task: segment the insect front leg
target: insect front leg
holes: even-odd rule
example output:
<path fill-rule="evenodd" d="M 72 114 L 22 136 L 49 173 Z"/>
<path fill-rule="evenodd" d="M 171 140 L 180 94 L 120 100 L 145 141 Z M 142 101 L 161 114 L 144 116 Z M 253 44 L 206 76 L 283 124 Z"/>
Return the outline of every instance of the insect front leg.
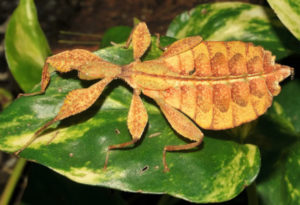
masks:
<path fill-rule="evenodd" d="M 145 22 L 139 22 L 141 23 L 137 24 L 131 33 L 126 43 L 126 46 L 124 47 L 128 48 L 131 42 L 133 47 L 133 52 L 134 60 L 136 61 L 140 59 L 146 51 L 150 45 L 151 43 L 151 36 L 149 31 Z"/>
<path fill-rule="evenodd" d="M 106 86 L 109 83 L 114 79 L 112 78 L 104 78 L 104 79 L 98 82 L 87 88 L 80 89 L 76 89 L 69 92 L 65 99 L 63 104 L 55 118 L 54 118 L 48 122 L 37 131 L 35 133 L 29 141 L 20 149 L 16 152 L 14 153 L 17 155 L 31 144 L 39 135 L 41 133 L 48 127 L 54 123 L 54 122 L 59 121 L 71 116 L 79 113 L 89 108 L 98 98 L 101 94 L 103 90 Z"/>
<path fill-rule="evenodd" d="M 49 65 L 56 69 L 56 71 L 63 72 L 68 72 L 72 70 L 79 70 L 81 66 L 82 66 L 88 63 L 101 62 L 102 60 L 101 58 L 89 51 L 81 49 L 76 49 L 69 51 L 65 51 L 63 52 L 47 58 L 42 71 L 41 84 L 41 90 L 37 92 L 31 93 L 20 94 L 18 97 L 23 96 L 29 96 L 36 95 L 44 93 L 50 80 Z"/>
<path fill-rule="evenodd" d="M 163 154 L 163 159 L 164 171 L 168 173 L 169 169 L 166 160 L 166 152 L 168 151 L 172 151 L 189 150 L 201 144 L 201 143 L 203 139 L 203 134 L 197 126 L 186 116 L 182 113 L 166 103 L 165 103 L 163 99 L 154 99 L 159 106 L 163 113 L 174 130 L 176 131 L 184 137 L 196 142 L 189 143 L 191 144 L 181 145 L 169 145 L 164 147 Z"/>
<path fill-rule="evenodd" d="M 109 155 L 110 150 L 122 148 L 136 143 L 141 137 L 148 121 L 148 117 L 147 112 L 140 97 L 140 93 L 141 93 L 139 90 L 135 89 L 133 95 L 128 115 L 127 122 L 128 128 L 132 137 L 131 141 L 115 145 L 112 145 L 108 147 L 105 163 L 104 167 L 104 171 L 107 167 Z"/>

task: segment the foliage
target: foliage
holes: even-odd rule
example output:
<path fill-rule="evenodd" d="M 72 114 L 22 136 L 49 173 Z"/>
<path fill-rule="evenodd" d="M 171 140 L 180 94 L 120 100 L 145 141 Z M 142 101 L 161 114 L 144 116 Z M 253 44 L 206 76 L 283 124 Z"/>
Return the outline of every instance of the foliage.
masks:
<path fill-rule="evenodd" d="M 100 44 L 101 48 L 103 48 L 108 47 L 112 45 L 111 43 L 121 43 L 125 42 L 128 38 L 131 32 L 132 28 L 127 26 L 118 26 L 110 28 L 104 33 Z"/>
<path fill-rule="evenodd" d="M 300 53 L 300 43 L 288 31 L 277 18 L 275 14 L 269 9 L 261 6 L 242 3 L 226 2 L 228 3 L 202 4 L 191 10 L 183 13 L 177 16 L 170 25 L 167 31 L 167 36 L 174 37 L 179 39 L 188 36 L 200 35 L 205 40 L 225 41 L 236 40 L 249 42 L 253 42 L 254 44 L 263 46 L 266 49 L 271 51 L 279 59 L 287 56 L 294 52 Z"/>
<path fill-rule="evenodd" d="M 300 20 L 299 22 L 300 16 L 300 1 L 286 0 L 268 0 L 269 3 L 271 7 L 272 7 L 279 18 L 283 23 L 291 32 L 299 41 L 300 39 Z"/>
<path fill-rule="evenodd" d="M 141 142 L 132 148 L 112 151 L 107 172 L 102 172 L 107 146 L 129 141 L 130 137 L 126 124 L 127 115 L 131 98 L 131 91 L 125 83 L 116 81 L 109 85 L 95 105 L 83 113 L 74 116 L 53 125 L 33 144 L 21 153 L 22 157 L 38 162 L 75 181 L 82 183 L 108 187 L 134 192 L 151 193 L 165 193 L 194 202 L 217 202 L 229 200 L 237 195 L 256 179 L 258 194 L 263 204 L 298 204 L 300 197 L 300 168 L 299 163 L 300 111 L 298 107 L 300 98 L 297 94 L 300 87 L 300 81 L 297 79 L 282 86 L 282 93 L 274 99 L 273 105 L 265 115 L 256 121 L 234 129 L 225 131 L 205 131 L 204 143 L 195 151 L 167 153 L 167 160 L 171 169 L 169 173 L 162 173 L 162 150 L 165 145 L 186 143 L 170 127 L 153 101 L 145 97 L 143 99 L 149 115 L 149 122 Z M 263 45 L 281 58 L 299 50 L 299 42 L 288 32 L 271 11 L 262 7 L 240 3 L 215 3 L 200 5 L 191 11 L 182 14 L 175 18 L 168 30 L 167 35 L 178 38 L 193 35 L 202 35 L 205 40 L 244 40 Z M 0 149 L 9 152 L 14 152 L 24 144 L 38 128 L 55 116 L 63 102 L 64 97 L 70 90 L 91 85 L 93 83 L 77 80 L 75 73 L 63 74 L 52 73 L 50 85 L 44 95 L 19 98 L 0 114 L 0 126 L 2 133 L 0 137 Z M 108 61 L 122 65 L 132 62 L 132 50 L 114 46 L 101 49 L 95 54 Z M 154 37 L 151 48 L 143 59 L 151 59 L 159 56 L 162 52 L 156 46 Z M 161 39 L 164 46 L 173 42 L 175 38 L 165 37 Z M 17 44 L 6 38 L 6 48 Z M 25 10 L 25 1 L 21 1 L 18 10 Z M 41 44 L 40 53 L 48 49 L 47 44 Z M 21 65 L 31 63 L 32 59 L 24 58 L 27 62 L 19 61 Z M 108 42 L 115 38 L 113 33 L 107 35 Z M 19 69 L 19 72 L 25 73 L 30 71 Z M 39 90 L 37 85 L 31 92 Z M 38 25 L 36 17 L 33 26 Z M 26 56 L 37 54 L 35 49 L 31 54 Z M 18 21 L 23 25 L 27 22 Z M 29 10 L 35 14 L 35 9 Z M 12 25 L 17 24 L 11 20 Z M 18 81 L 21 85 L 24 81 Z M 50 140 L 54 141 L 47 145 Z"/>
<path fill-rule="evenodd" d="M 33 0 L 20 0 L 19 7 L 15 10 L 10 19 L 5 36 L 5 41 L 6 57 L 10 70 L 20 87 L 26 92 L 27 92 L 33 88 L 33 86 L 40 82 L 42 67 L 44 63 L 45 58 L 50 54 L 50 49 L 48 45 L 47 41 L 41 29 L 37 18 L 37 14 L 35 6 Z"/>

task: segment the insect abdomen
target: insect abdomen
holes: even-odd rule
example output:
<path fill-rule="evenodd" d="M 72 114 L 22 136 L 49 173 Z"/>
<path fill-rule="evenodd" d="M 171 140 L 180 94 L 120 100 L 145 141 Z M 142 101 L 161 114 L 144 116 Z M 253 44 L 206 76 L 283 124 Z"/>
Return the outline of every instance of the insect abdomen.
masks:
<path fill-rule="evenodd" d="M 172 71 L 185 75 L 203 77 L 218 77 L 235 76 L 267 72 L 271 72 L 274 64 L 274 59 L 269 51 L 265 51 L 261 46 L 255 46 L 251 43 L 246 43 L 238 41 L 224 42 L 206 42 L 204 41 L 197 46 L 178 55 L 170 57 L 164 58 L 166 66 Z"/>
<path fill-rule="evenodd" d="M 169 104 L 185 113 L 201 127 L 208 129 L 213 129 L 215 130 L 231 128 L 238 126 L 243 123 L 248 122 L 255 119 L 259 116 L 263 114 L 272 103 L 272 90 L 273 88 L 268 85 L 268 78 L 256 77 L 257 78 L 238 80 L 228 83 L 221 82 L 219 83 L 205 84 L 197 82 L 187 85 L 183 85 L 179 87 L 173 87 L 163 91 L 148 91 L 144 94 L 154 97 L 153 94 L 162 98 Z M 277 84 L 279 83 L 274 81 L 273 84 Z M 281 75 L 279 70 L 277 75 Z M 270 77 L 274 79 L 278 77 Z"/>
<path fill-rule="evenodd" d="M 274 63 L 274 58 L 269 51 L 265 51 L 262 47 L 255 46 L 250 43 L 246 43 L 238 41 L 230 42 L 203 42 L 194 48 L 176 56 L 165 58 L 165 64 L 173 71 L 181 74 L 182 77 L 189 76 L 190 80 L 193 75 L 195 80 L 182 81 L 181 86 L 174 87 L 159 92 L 165 101 L 186 114 L 191 118 L 200 126 L 207 129 L 225 129 L 235 127 L 241 124 L 255 119 L 259 116 L 263 114 L 272 103 L 272 97 L 279 94 L 280 90 L 278 83 L 291 74 L 291 68 Z"/>

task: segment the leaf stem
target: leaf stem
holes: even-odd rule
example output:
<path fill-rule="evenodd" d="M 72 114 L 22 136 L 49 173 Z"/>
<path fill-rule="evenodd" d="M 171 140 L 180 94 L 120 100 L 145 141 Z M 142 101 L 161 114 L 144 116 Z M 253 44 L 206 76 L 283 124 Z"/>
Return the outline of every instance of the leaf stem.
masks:
<path fill-rule="evenodd" d="M 64 40 L 59 40 L 58 43 L 65 44 L 70 44 L 74 45 L 72 44 L 85 45 L 97 45 L 100 43 L 97 41 L 80 41 Z"/>
<path fill-rule="evenodd" d="M 254 181 L 251 185 L 246 188 L 247 195 L 248 199 L 248 205 L 256 205 L 260 204 L 258 202 L 258 198 L 256 188 L 256 182 Z"/>
<path fill-rule="evenodd" d="M 17 182 L 18 182 L 21 175 L 26 164 L 26 160 L 23 158 L 19 158 L 15 167 L 12 174 L 11 175 L 0 198 L 0 205 L 6 205 L 8 204 L 15 189 Z"/>
<path fill-rule="evenodd" d="M 75 32 L 60 30 L 62 31 L 59 31 L 60 34 L 67 35 L 79 36 L 90 37 L 98 38 L 102 38 L 102 35 L 96 34 L 83 33 L 79 32 Z"/>

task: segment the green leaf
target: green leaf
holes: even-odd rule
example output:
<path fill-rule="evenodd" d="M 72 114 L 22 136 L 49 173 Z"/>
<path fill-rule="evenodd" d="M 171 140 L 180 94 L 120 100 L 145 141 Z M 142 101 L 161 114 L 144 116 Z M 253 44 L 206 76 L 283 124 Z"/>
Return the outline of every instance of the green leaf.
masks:
<path fill-rule="evenodd" d="M 197 149 L 187 152 L 177 152 L 167 153 L 167 162 L 171 169 L 169 173 L 163 173 L 162 152 L 165 145 L 177 145 L 186 143 L 172 130 L 160 111 L 151 99 L 142 97 L 149 115 L 149 122 L 142 139 L 136 146 L 127 149 L 111 151 L 107 171 L 103 171 L 107 146 L 129 141 L 131 137 L 127 128 L 126 121 L 131 99 L 131 90 L 123 81 L 115 81 L 109 85 L 95 105 L 86 111 L 55 124 L 48 129 L 29 147 L 22 152 L 21 156 L 44 165 L 69 178 L 80 183 L 103 186 L 132 192 L 153 193 L 165 193 L 194 202 L 217 202 L 229 200 L 237 195 L 247 186 L 252 183 L 258 173 L 260 165 L 260 154 L 257 147 L 249 144 L 243 144 L 234 141 L 224 132 L 207 132 L 203 144 Z M 79 81 L 73 74 L 60 76 L 53 72 L 50 84 L 45 94 L 37 96 L 19 98 L 0 115 L 0 127 L 1 131 L 0 144 L 0 149 L 9 152 L 14 152 L 23 145 L 33 134 L 40 127 L 55 116 L 63 102 L 64 97 L 70 90 L 87 86 L 94 82 Z M 104 59 L 117 64 L 126 64 L 132 61 L 132 51 L 116 47 L 110 47 L 99 51 L 95 53 Z M 57 136 L 48 146 L 47 142 L 55 136 Z"/>
<path fill-rule="evenodd" d="M 298 79 L 288 83 L 283 89 L 285 90 L 277 97 L 276 97 L 272 107 L 265 116 L 261 118 L 257 127 L 256 133 L 251 141 L 255 143 L 260 147 L 262 154 L 262 164 L 261 171 L 257 180 L 257 188 L 262 204 L 271 205 L 283 204 L 281 205 L 299 204 L 300 200 L 300 139 L 300 120 L 299 122 L 300 111 L 299 107 L 300 101 L 300 97 L 298 94 L 300 86 L 300 80 Z"/>
<path fill-rule="evenodd" d="M 229 41 L 236 40 L 248 42 L 252 42 L 257 45 L 261 45 L 266 49 L 272 51 L 278 58 L 282 58 L 294 52 L 300 52 L 300 42 L 292 36 L 288 30 L 284 27 L 271 10 L 261 6 L 235 2 L 224 3 L 202 4 L 188 12 L 185 12 L 176 17 L 170 25 L 167 32 L 167 36 L 174 37 L 179 39 L 188 36 L 200 35 L 205 40 Z"/>
<path fill-rule="evenodd" d="M 4 109 L 5 108 L 13 101 L 13 97 L 11 93 L 7 90 L 3 88 L 0 87 L 0 110 Z"/>
<path fill-rule="evenodd" d="M 111 42 L 117 43 L 121 43 L 126 41 L 128 38 L 131 32 L 132 28 L 127 26 L 116 26 L 111 28 L 110 28 L 105 32 L 103 36 L 100 44 L 101 48 L 105 48 L 106 47 L 111 46 Z"/>
<path fill-rule="evenodd" d="M 100 200 L 104 204 L 121 205 L 126 203 L 121 197 L 120 192 L 100 187 L 83 185 L 72 181 L 62 176 L 43 166 L 34 163 L 30 163 L 26 171 L 28 174 L 28 184 L 26 184 L 26 188 L 24 194 L 22 198 L 22 204 L 28 204 L 32 205 L 37 204 L 50 205 L 57 204 L 55 205 L 68 204 L 98 204 Z"/>
<path fill-rule="evenodd" d="M 294 36 L 300 40 L 300 1 L 296 0 L 268 0 L 268 2 L 279 18 L 282 22 L 291 32 Z"/>
<path fill-rule="evenodd" d="M 5 36 L 5 41 L 6 57 L 10 70 L 20 87 L 26 92 L 30 90 L 35 85 L 40 81 L 42 69 L 45 59 L 50 54 L 50 50 L 46 39 L 41 29 L 37 18 L 37 14 L 35 6 L 33 0 L 21 0 L 17 8 L 12 15 L 9 22 Z"/>
<path fill-rule="evenodd" d="M 266 171 L 267 167 L 262 169 L 262 177 L 259 178 L 258 191 L 262 204 L 269 205 L 275 205 L 279 204 L 286 205 L 298 205 L 300 201 L 300 171 L 299 167 L 300 147 L 300 142 L 298 141 L 287 148 L 281 150 L 281 154 L 279 158 L 267 168 L 273 169 Z M 268 158 L 265 159 L 268 160 Z"/>

